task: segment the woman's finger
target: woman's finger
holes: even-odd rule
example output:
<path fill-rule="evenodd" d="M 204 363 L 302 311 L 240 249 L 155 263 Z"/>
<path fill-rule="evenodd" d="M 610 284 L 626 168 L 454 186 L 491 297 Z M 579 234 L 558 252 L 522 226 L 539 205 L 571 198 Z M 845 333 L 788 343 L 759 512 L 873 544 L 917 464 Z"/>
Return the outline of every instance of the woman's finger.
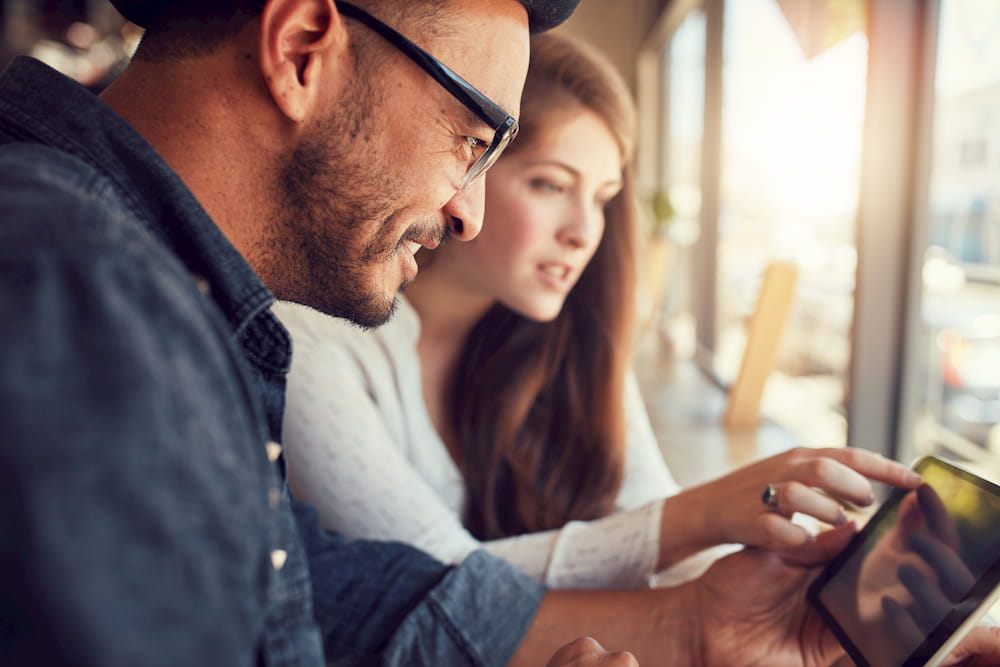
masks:
<path fill-rule="evenodd" d="M 761 541 L 761 545 L 777 547 L 793 547 L 810 542 L 813 538 L 808 531 L 802 527 L 791 522 L 789 518 L 776 513 L 767 513 L 760 516 L 758 522 L 766 537 Z"/>
<path fill-rule="evenodd" d="M 790 482 L 778 486 L 778 510 L 787 517 L 797 512 L 813 517 L 834 526 L 844 523 L 847 517 L 841 504 L 831 497 L 799 482 Z"/>
<path fill-rule="evenodd" d="M 787 479 L 796 480 L 811 487 L 819 488 L 836 498 L 842 499 L 858 505 L 864 506 L 872 503 L 874 499 L 871 483 L 865 476 L 831 457 L 815 457 L 800 462 L 787 472 Z"/>
<path fill-rule="evenodd" d="M 869 479 L 901 488 L 910 489 L 915 488 L 922 483 L 922 477 L 907 466 L 870 451 L 854 448 L 829 448 L 822 450 L 825 456 L 832 458 Z"/>
<path fill-rule="evenodd" d="M 784 479 L 797 479 L 811 486 L 821 488 L 833 495 L 865 507 L 874 500 L 869 479 L 905 488 L 916 488 L 921 482 L 920 476 L 902 464 L 870 452 L 852 448 L 828 448 L 811 450 L 799 448 L 791 454 L 791 458 L 799 461 L 789 469 L 791 474 Z"/>
<path fill-rule="evenodd" d="M 799 546 L 781 550 L 781 557 L 785 564 L 803 566 L 816 566 L 826 562 L 842 551 L 858 531 L 858 527 L 855 521 L 851 520 L 837 527 L 820 533 L 806 543 Z"/>

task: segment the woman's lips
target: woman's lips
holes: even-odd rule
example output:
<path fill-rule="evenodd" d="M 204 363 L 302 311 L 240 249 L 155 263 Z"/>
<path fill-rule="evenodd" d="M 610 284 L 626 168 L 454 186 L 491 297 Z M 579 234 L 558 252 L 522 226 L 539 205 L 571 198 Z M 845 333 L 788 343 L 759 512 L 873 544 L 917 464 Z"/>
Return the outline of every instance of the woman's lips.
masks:
<path fill-rule="evenodd" d="M 543 283 L 549 287 L 561 291 L 568 291 L 572 285 L 573 268 L 568 265 L 561 263 L 549 262 L 538 265 L 538 274 Z"/>
<path fill-rule="evenodd" d="M 548 263 L 540 265 L 539 267 L 542 272 L 555 278 L 561 280 L 566 279 L 569 275 L 571 268 L 567 265 L 555 263 Z"/>

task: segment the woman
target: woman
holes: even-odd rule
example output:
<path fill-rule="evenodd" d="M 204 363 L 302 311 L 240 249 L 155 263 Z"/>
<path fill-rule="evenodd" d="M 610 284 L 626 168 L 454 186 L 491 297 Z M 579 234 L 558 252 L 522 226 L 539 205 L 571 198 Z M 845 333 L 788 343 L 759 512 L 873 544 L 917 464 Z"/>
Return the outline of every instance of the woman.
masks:
<path fill-rule="evenodd" d="M 834 525 L 845 520 L 841 505 L 821 490 L 862 505 L 872 501 L 868 478 L 911 486 L 919 480 L 903 467 L 858 450 L 795 450 L 742 469 L 715 482 L 679 493 L 661 458 L 629 368 L 633 318 L 635 209 L 630 161 L 635 118 L 627 88 L 609 64 L 586 47 L 562 36 L 536 36 L 522 103 L 520 136 L 488 174 L 484 230 L 473 242 L 448 244 L 421 258 L 420 274 L 407 291 L 392 322 L 370 333 L 296 305 L 280 304 L 277 311 L 295 337 L 295 360 L 290 379 L 284 433 L 293 492 L 317 506 L 325 526 L 355 537 L 404 540 L 447 562 L 459 561 L 475 548 L 485 548 L 553 587 L 610 587 L 645 585 L 651 574 L 711 545 L 732 542 L 775 547 L 803 544 L 811 535 L 788 519 L 797 510 Z M 771 507 L 760 502 L 760 491 L 770 484 L 777 493 Z"/>

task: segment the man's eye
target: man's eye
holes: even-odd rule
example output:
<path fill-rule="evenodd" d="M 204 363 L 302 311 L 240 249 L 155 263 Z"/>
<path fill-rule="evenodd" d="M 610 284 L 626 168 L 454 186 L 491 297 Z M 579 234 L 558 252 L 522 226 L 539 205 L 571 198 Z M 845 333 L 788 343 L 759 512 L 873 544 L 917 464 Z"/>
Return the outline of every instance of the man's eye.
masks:
<path fill-rule="evenodd" d="M 484 141 L 476 137 L 470 136 L 466 136 L 465 139 L 473 155 L 477 157 L 484 152 L 488 144 Z"/>

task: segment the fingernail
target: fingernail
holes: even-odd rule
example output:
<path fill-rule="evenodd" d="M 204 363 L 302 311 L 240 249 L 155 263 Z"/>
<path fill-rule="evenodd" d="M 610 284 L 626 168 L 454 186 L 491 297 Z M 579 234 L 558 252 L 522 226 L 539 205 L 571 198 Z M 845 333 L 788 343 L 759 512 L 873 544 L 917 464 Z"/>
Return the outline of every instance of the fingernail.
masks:
<path fill-rule="evenodd" d="M 835 524 L 834 525 L 838 526 L 842 525 L 847 522 L 848 518 L 846 514 L 847 513 L 841 512 Z"/>
<path fill-rule="evenodd" d="M 908 470 L 905 476 L 904 480 L 907 484 L 912 485 L 919 485 L 922 481 L 922 477 L 917 473 L 913 471 Z"/>

